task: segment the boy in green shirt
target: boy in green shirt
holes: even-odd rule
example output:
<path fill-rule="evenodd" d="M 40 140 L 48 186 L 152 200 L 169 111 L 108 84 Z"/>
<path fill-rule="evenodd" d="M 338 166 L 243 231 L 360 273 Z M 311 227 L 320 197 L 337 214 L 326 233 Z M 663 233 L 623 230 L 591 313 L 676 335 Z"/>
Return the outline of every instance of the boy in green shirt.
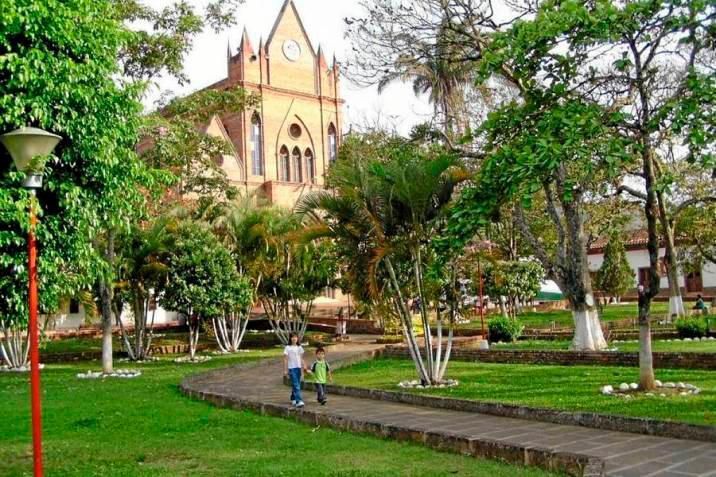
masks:
<path fill-rule="evenodd" d="M 324 348 L 320 347 L 316 351 L 316 360 L 311 366 L 310 371 L 314 376 L 314 380 L 316 384 L 317 394 L 317 400 L 321 405 L 325 405 L 327 401 L 326 396 L 326 385 L 329 380 L 332 382 L 332 375 L 329 364 L 325 360 L 326 353 Z"/>

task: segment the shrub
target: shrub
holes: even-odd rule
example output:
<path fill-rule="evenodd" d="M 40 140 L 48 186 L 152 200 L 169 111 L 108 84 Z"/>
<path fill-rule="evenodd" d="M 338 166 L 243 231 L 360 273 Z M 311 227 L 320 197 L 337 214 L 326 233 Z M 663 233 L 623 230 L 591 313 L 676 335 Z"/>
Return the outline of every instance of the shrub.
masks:
<path fill-rule="evenodd" d="M 504 341 L 509 342 L 514 342 L 522 333 L 524 327 L 518 320 L 499 316 L 488 321 L 488 333 L 490 342 Z"/>
<path fill-rule="evenodd" d="M 675 325 L 678 333 L 681 338 L 693 338 L 706 336 L 708 329 L 707 321 L 703 318 L 691 317 L 689 318 L 683 318 L 676 320 Z"/>

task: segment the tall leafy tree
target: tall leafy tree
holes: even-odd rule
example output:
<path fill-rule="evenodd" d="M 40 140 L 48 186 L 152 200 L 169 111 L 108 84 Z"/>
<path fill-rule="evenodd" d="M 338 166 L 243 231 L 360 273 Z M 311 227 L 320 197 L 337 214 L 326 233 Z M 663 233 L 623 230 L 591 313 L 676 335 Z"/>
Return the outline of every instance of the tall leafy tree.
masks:
<path fill-rule="evenodd" d="M 113 4 L 103 1 L 75 0 L 69 2 L 22 0 L 3 4 L 0 14 L 0 131 L 4 132 L 23 126 L 36 126 L 60 134 L 63 139 L 45 170 L 45 185 L 38 195 L 37 207 L 41 218 L 37 233 L 40 244 L 39 264 L 41 312 L 55 313 L 62 298 L 90 288 L 107 270 L 93 242 L 109 216 L 114 223 L 126 223 L 127 218 L 143 208 L 145 198 L 139 187 L 150 186 L 157 180 L 137 158 L 133 151 L 140 123 L 139 85 L 114 81 L 121 72 L 116 58 L 126 43 L 126 30 L 116 18 Z M 0 272 L 1 321 L 23 329 L 26 315 L 26 292 L 25 237 L 28 226 L 26 214 L 30 198 L 21 187 L 21 176 L 13 171 L 9 156 L 4 149 L 0 153 Z"/>
<path fill-rule="evenodd" d="M 166 262 L 168 280 L 171 284 L 159 298 L 159 302 L 163 307 L 182 313 L 187 319 L 189 327 L 189 356 L 193 361 L 196 357 L 196 352 L 202 324 L 207 320 L 223 319 L 229 313 L 245 313 L 249 304 L 248 282 L 238 273 L 230 253 L 208 227 L 202 224 L 190 221 L 183 221 L 172 234 L 172 246 Z"/>
<path fill-rule="evenodd" d="M 582 159 L 598 158 L 613 170 L 635 173 L 643 192 L 650 267 L 649 280 L 641 297 L 639 309 L 640 343 L 640 388 L 654 389 L 650 331 L 650 304 L 660 289 L 659 264 L 660 207 L 665 203 L 664 193 L 670 182 L 669 175 L 661 173 L 661 164 L 671 138 L 681 138 L 685 159 L 708 170 L 713 170 L 714 108 L 716 85 L 712 65 L 714 43 L 712 34 L 716 8 L 711 2 L 690 2 L 663 0 L 645 0 L 636 2 L 589 2 L 567 1 L 542 3 L 533 19 L 516 23 L 509 31 L 493 36 L 490 53 L 485 53 L 481 63 L 484 73 L 509 76 L 521 90 L 524 103 L 510 106 L 512 117 L 530 126 L 530 115 L 539 127 L 531 130 L 518 147 L 512 141 L 499 147 L 484 175 L 506 163 L 522 164 L 513 173 L 518 177 L 533 165 L 556 174 Z M 583 193 L 579 185 L 567 180 L 557 197 L 571 199 L 560 203 L 566 213 L 576 194 Z M 503 189 L 517 192 L 515 185 L 524 181 L 502 183 Z M 501 114 L 492 120 L 500 119 L 508 127 L 511 119 Z M 588 297 L 589 289 L 574 295 Z M 573 213 L 570 222 L 582 219 Z M 580 277 L 572 276 L 569 281 L 578 281 Z"/>
<path fill-rule="evenodd" d="M 201 11 L 185 1 L 177 1 L 162 8 L 156 8 L 149 2 L 138 0 L 105 0 L 111 7 L 112 18 L 123 27 L 123 40 L 117 52 L 118 68 L 122 83 L 141 90 L 143 96 L 160 76 L 172 76 L 185 84 L 188 80 L 184 70 L 184 59 L 192 47 L 194 38 L 208 27 L 218 32 L 236 21 L 235 10 L 240 0 L 210 0 Z M 243 105 L 243 92 L 239 90 L 228 92 L 204 92 L 193 95 L 190 100 L 174 101 L 170 109 L 180 109 L 189 105 L 195 107 L 195 122 L 187 125 L 192 118 L 186 118 L 190 113 L 181 114 L 173 122 L 160 115 L 154 114 L 142 118 L 139 134 L 145 141 L 142 150 L 144 167 L 154 171 L 163 170 L 157 189 L 143 187 L 143 195 L 153 198 L 152 202 L 162 204 L 160 197 L 169 185 L 178 183 L 180 189 L 199 189 L 206 195 L 220 185 L 226 186 L 226 181 L 214 159 L 229 149 L 228 145 L 205 134 L 196 125 L 208 121 L 197 117 L 202 115 L 209 117 L 217 109 L 230 103 L 238 111 Z M 126 211 L 104 215 L 103 233 L 95 237 L 95 245 L 104 258 L 106 272 L 96 285 L 101 305 L 103 333 L 103 370 L 108 373 L 112 371 L 112 303 L 114 299 L 114 284 L 118 268 L 116 257 L 119 251 L 127 250 L 124 243 L 117 243 L 117 236 L 128 237 L 126 232 L 136 222 L 164 211 L 163 207 L 154 207 L 149 212 L 135 206 Z M 197 163 L 202 164 L 211 174 L 196 174 Z M 135 314 L 134 321 L 146 322 L 146 316 Z M 156 150 L 163 160 L 159 161 L 151 154 Z M 118 188 L 120 196 L 127 187 Z"/>
<path fill-rule="evenodd" d="M 507 297 L 511 317 L 515 319 L 521 305 L 534 298 L 540 290 L 544 275 L 544 270 L 539 262 L 532 260 L 525 260 L 521 261 L 497 261 L 493 263 L 487 262 L 484 271 L 484 280 L 486 293 L 494 298 Z"/>

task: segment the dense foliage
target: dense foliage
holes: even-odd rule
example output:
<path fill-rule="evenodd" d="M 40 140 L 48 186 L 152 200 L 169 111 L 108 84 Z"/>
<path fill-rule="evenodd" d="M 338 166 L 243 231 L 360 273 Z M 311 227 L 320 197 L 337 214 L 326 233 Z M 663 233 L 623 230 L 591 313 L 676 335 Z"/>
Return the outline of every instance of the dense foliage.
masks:
<path fill-rule="evenodd" d="M 138 185 L 150 185 L 154 180 L 133 152 L 140 123 L 139 89 L 128 84 L 121 84 L 114 80 L 119 72 L 117 55 L 128 39 L 109 2 L 74 0 L 68 2 L 20 0 L 4 3 L 0 11 L 0 116 L 0 131 L 6 132 L 22 126 L 36 126 L 60 135 L 62 140 L 45 170 L 45 185 L 38 195 L 41 220 L 38 228 L 40 292 L 41 310 L 47 313 L 57 310 L 62 297 L 74 295 L 80 290 L 90 288 L 99 274 L 105 270 L 102 258 L 93 246 L 93 239 L 99 228 L 111 220 L 121 225 L 143 208 L 144 198 Z M 21 180 L 4 148 L 0 148 L 0 298 L 0 318 L 23 322 L 26 315 L 26 282 L 27 278 L 25 240 L 28 224 L 27 220 L 28 194 L 20 188 Z"/>
<path fill-rule="evenodd" d="M 513 342 L 517 340 L 522 333 L 524 326 L 518 320 L 500 316 L 493 318 L 488 321 L 488 335 L 490 342 Z"/>
<path fill-rule="evenodd" d="M 706 336 L 708 332 L 708 323 L 706 319 L 702 317 L 690 317 L 686 318 L 680 318 L 675 321 L 675 326 L 680 337 L 683 338 L 700 338 Z"/>
<path fill-rule="evenodd" d="M 484 268 L 483 277 L 486 294 L 494 300 L 499 300 L 501 296 L 507 297 L 512 318 L 517 314 L 518 308 L 536 296 L 539 292 L 545 275 L 544 270 L 540 264 L 532 259 L 523 261 L 496 261 L 492 263 L 488 262 Z"/>

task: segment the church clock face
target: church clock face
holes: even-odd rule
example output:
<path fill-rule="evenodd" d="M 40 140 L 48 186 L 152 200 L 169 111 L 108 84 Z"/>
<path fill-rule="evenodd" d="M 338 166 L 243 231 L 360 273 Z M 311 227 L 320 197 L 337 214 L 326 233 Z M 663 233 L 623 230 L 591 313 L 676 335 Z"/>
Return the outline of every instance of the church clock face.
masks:
<path fill-rule="evenodd" d="M 294 40 L 289 39 L 284 42 L 282 48 L 284 54 L 286 58 L 290 61 L 297 61 L 301 54 L 301 49 L 298 43 Z"/>

